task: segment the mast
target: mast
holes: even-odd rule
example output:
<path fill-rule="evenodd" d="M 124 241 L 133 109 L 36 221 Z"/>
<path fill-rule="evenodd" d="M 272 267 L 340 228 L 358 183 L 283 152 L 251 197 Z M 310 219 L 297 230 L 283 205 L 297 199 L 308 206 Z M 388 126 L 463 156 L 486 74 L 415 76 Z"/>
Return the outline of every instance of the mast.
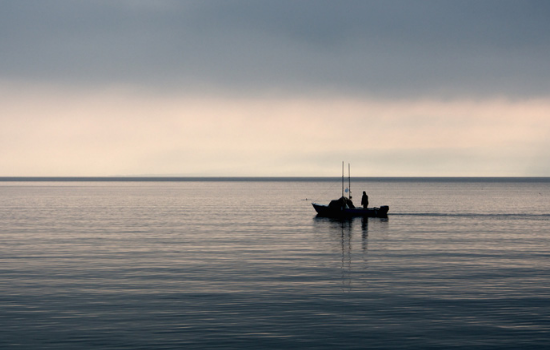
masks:
<path fill-rule="evenodd" d="M 342 161 L 342 197 L 344 197 L 344 161 Z"/>
<path fill-rule="evenodd" d="M 352 199 L 351 190 L 351 182 L 350 177 L 351 179 L 350 170 L 350 163 L 348 163 L 348 196 L 350 200 Z"/>

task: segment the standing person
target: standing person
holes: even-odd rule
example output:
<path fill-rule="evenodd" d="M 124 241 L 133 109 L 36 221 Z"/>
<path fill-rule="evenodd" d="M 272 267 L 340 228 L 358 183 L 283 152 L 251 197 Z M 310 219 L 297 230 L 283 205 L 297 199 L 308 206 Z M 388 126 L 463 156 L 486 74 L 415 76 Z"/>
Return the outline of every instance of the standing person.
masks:
<path fill-rule="evenodd" d="M 367 208 L 369 203 L 368 196 L 365 191 L 363 191 L 362 200 L 361 198 L 361 203 L 363 207 L 363 208 Z"/>

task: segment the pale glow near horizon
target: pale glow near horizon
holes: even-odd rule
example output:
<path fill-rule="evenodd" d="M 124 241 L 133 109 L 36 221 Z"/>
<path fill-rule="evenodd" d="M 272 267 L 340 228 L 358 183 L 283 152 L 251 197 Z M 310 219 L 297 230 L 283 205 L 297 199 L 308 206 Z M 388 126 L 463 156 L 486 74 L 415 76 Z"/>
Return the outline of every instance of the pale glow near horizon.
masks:
<path fill-rule="evenodd" d="M 14 85 L 6 83 L 0 89 L 0 146 L 0 176 L 104 176 L 127 175 L 234 176 L 338 176 L 341 161 L 351 162 L 355 176 L 550 176 L 549 151 L 550 101 L 543 99 L 521 100 L 492 99 L 484 100 L 400 100 L 341 97 L 222 97 L 214 95 L 196 96 L 172 94 L 164 95 L 126 88 L 116 88 L 92 90 Z"/>

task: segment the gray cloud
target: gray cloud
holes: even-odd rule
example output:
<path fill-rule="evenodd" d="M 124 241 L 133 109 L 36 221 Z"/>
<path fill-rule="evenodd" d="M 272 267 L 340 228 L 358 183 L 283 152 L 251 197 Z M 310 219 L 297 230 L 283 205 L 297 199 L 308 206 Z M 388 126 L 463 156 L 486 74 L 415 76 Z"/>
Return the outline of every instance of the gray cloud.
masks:
<path fill-rule="evenodd" d="M 467 0 L 463 1 L 426 0 L 422 1 L 243 1 L 69 1 L 0 1 L 0 42 L 2 49 L 0 64 L 0 79 L 26 80 L 76 85 L 136 84 L 151 88 L 193 90 L 211 89 L 244 93 L 259 92 L 302 93 L 332 92 L 390 97 L 472 97 L 503 96 L 514 98 L 549 96 L 550 92 L 550 4 L 546 1 Z"/>

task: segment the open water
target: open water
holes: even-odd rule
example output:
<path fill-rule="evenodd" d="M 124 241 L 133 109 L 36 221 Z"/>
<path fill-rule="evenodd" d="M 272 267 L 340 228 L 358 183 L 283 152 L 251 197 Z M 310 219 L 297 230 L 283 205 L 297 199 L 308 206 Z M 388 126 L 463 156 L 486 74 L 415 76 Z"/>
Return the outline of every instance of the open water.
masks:
<path fill-rule="evenodd" d="M 550 344 L 550 179 L 364 179 L 352 182 L 356 205 L 364 189 L 369 194 L 371 205 L 390 205 L 388 219 L 372 218 L 341 221 L 315 217 L 311 201 L 324 203 L 341 196 L 340 182 L 301 179 L 294 181 L 232 181 L 0 182 L 0 349 L 540 349 Z"/>

